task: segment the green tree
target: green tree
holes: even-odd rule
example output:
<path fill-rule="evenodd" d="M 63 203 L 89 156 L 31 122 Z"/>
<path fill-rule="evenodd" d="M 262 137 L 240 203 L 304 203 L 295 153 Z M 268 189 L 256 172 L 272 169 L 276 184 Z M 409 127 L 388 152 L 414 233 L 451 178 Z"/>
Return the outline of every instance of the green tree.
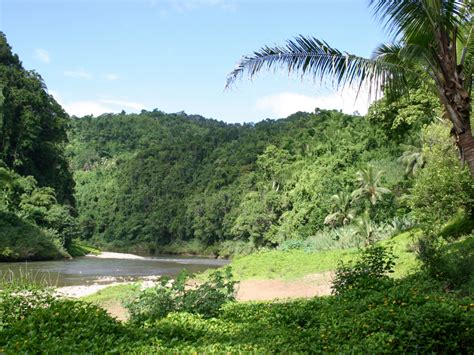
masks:
<path fill-rule="evenodd" d="M 324 221 L 324 224 L 334 226 L 332 227 L 338 226 L 345 225 L 351 222 L 355 217 L 355 210 L 352 205 L 352 199 L 351 194 L 345 191 L 342 191 L 330 197 L 333 204 L 332 211 L 329 215 L 327 215 Z"/>
<path fill-rule="evenodd" d="M 373 207 L 377 202 L 382 200 L 384 195 L 391 193 L 390 190 L 382 186 L 382 182 L 381 180 L 384 173 L 382 170 L 377 171 L 373 165 L 369 164 L 367 167 L 360 170 L 356 173 L 356 181 L 358 185 L 358 188 L 352 192 L 352 198 L 355 200 L 367 199 Z"/>
<path fill-rule="evenodd" d="M 445 124 L 437 123 L 424 128 L 422 132 L 424 145 L 423 150 L 426 160 L 426 165 L 415 178 L 409 199 L 409 203 L 417 220 L 422 223 L 427 231 L 438 232 L 441 227 L 460 210 L 469 215 L 473 213 L 474 199 L 474 183 L 465 169 L 461 168 L 456 162 L 457 158 L 455 149 L 450 138 L 450 128 Z"/>
<path fill-rule="evenodd" d="M 425 160 L 425 156 L 423 153 L 421 148 L 415 146 L 409 145 L 404 145 L 405 150 L 398 160 L 405 165 L 406 169 L 405 170 L 405 175 L 415 177 L 424 166 L 426 162 Z"/>
<path fill-rule="evenodd" d="M 444 109 L 446 118 L 450 120 L 461 154 L 461 159 L 465 160 L 474 179 L 474 139 L 472 134 L 470 118 L 471 112 L 471 93 L 473 80 L 474 60 L 473 6 L 471 0 L 369 0 L 369 4 L 391 34 L 391 42 L 380 45 L 369 59 L 343 52 L 331 47 L 325 42 L 315 38 L 300 36 L 293 40 L 289 40 L 285 46 L 265 47 L 250 56 L 245 56 L 228 76 L 227 87 L 246 71 L 252 77 L 261 70 L 279 66 L 287 67 L 289 71 L 309 74 L 313 77 L 330 78 L 339 86 L 356 85 L 360 88 L 363 84 L 367 84 L 377 95 L 380 90 L 397 96 L 406 90 L 406 83 L 410 82 L 429 89 L 437 95 Z"/>
<path fill-rule="evenodd" d="M 74 183 L 64 153 L 64 146 L 67 141 L 66 131 L 69 124 L 69 117 L 61 107 L 47 91 L 46 86 L 38 73 L 24 69 L 17 56 L 13 54 L 4 34 L 0 32 L 0 158 L 8 167 L 25 176 L 29 175 L 34 176 L 41 186 L 49 186 L 55 189 L 58 201 L 74 205 L 73 194 Z"/>

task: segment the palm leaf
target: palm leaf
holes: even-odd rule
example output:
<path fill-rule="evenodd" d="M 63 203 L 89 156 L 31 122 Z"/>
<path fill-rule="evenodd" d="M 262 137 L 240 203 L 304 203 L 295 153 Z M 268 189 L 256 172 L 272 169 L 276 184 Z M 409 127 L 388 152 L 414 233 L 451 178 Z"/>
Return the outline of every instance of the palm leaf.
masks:
<path fill-rule="evenodd" d="M 350 85 L 354 85 L 360 90 L 363 84 L 370 83 L 369 91 L 377 90 L 375 95 L 387 85 L 404 88 L 406 67 L 385 60 L 373 59 L 368 59 L 337 50 L 331 47 L 325 42 L 312 37 L 305 37 L 300 35 L 293 40 L 288 40 L 285 46 L 265 47 L 250 56 L 244 56 L 233 71 L 228 75 L 226 88 L 230 87 L 235 81 L 246 72 L 251 78 L 263 69 L 278 68 L 286 67 L 288 71 L 305 75 L 309 74 L 321 81 L 331 77 L 336 87 L 344 87 Z"/>
<path fill-rule="evenodd" d="M 451 32 L 454 27 L 459 26 L 466 22 L 470 15 L 465 9 L 469 6 L 467 0 L 370 0 L 369 3 L 373 9 L 375 16 L 379 18 L 386 30 L 395 38 L 402 38 L 405 43 L 411 42 L 412 36 L 417 36 L 435 33 L 441 29 L 446 31 Z"/>

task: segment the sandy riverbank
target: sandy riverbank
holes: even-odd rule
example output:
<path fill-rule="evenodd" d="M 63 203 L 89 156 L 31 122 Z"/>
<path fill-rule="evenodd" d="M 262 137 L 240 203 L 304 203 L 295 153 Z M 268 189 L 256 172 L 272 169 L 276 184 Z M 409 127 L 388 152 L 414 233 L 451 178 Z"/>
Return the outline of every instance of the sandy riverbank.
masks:
<path fill-rule="evenodd" d="M 87 257 L 103 259 L 123 259 L 136 260 L 147 259 L 144 257 L 133 254 L 122 253 L 110 252 L 101 252 L 100 254 L 96 255 L 92 254 L 88 254 Z"/>
<path fill-rule="evenodd" d="M 295 281 L 273 280 L 251 280 L 241 281 L 237 286 L 237 293 L 236 297 L 238 301 L 257 301 L 281 299 L 304 298 L 329 295 L 331 291 L 332 280 L 333 274 L 330 272 L 307 275 L 303 280 Z M 131 282 L 113 282 L 108 284 L 95 284 L 84 286 L 71 286 L 58 288 L 57 294 L 64 297 L 78 298 L 93 294 L 110 286 L 125 284 L 129 284 Z M 123 321 L 127 319 L 128 315 L 127 311 L 119 300 L 113 300 L 101 305 L 109 314 L 118 319 Z M 141 280 L 142 289 L 152 287 L 160 277 L 149 277 Z"/>
<path fill-rule="evenodd" d="M 302 280 L 298 281 L 270 280 L 248 280 L 239 282 L 237 289 L 237 301 L 265 300 L 309 297 L 330 295 L 331 291 L 331 287 L 332 273 L 317 273 L 319 274 L 309 275 Z M 111 282 L 106 284 L 100 283 L 94 283 L 90 285 L 73 286 L 61 287 L 57 289 L 58 295 L 67 297 L 78 298 L 90 295 L 108 287 L 118 285 L 129 284 L 132 282 Z M 143 288 L 152 287 L 159 277 L 146 277 L 139 281 Z"/>

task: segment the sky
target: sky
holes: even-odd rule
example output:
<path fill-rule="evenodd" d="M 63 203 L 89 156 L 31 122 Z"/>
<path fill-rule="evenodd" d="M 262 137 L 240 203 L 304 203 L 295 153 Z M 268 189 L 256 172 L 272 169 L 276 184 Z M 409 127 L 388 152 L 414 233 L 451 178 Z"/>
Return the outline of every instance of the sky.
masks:
<path fill-rule="evenodd" d="M 225 91 L 226 78 L 243 55 L 248 55 L 266 45 L 279 45 L 301 34 L 323 39 L 332 46 L 356 55 L 370 56 L 374 48 L 386 38 L 379 24 L 367 6 L 368 0 L 0 0 L 0 30 L 4 32 L 14 53 L 18 54 L 26 69 L 37 71 L 43 78 L 50 92 L 69 114 L 80 116 L 88 114 L 98 115 L 108 112 L 137 112 L 156 109 L 169 113 L 182 111 L 228 122 L 256 122 L 268 118 L 281 118 L 297 111 L 313 111 L 317 107 L 325 109 L 339 109 L 349 113 L 356 111 L 365 114 L 369 102 L 368 98 L 361 94 L 357 100 L 355 90 L 338 91 L 330 86 L 280 70 L 260 73 L 251 80 L 244 78 Z"/>

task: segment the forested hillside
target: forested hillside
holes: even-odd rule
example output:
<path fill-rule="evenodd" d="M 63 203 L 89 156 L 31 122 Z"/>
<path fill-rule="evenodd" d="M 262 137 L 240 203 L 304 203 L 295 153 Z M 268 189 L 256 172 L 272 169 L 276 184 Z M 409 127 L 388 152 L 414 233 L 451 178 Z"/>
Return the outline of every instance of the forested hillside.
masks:
<path fill-rule="evenodd" d="M 18 56 L 12 53 L 4 35 L 0 32 L 0 224 L 0 261 L 48 259 L 67 256 L 66 250 L 73 237 L 78 237 L 80 232 L 74 218 L 74 183 L 64 151 L 67 140 L 67 130 L 70 122 L 69 117 L 61 107 L 47 91 L 46 86 L 37 72 L 25 70 Z"/>
<path fill-rule="evenodd" d="M 421 91 L 414 91 L 403 100 L 395 103 L 385 99 L 373 106 L 367 117 L 347 115 L 337 111 L 317 110 L 313 113 L 298 113 L 282 120 L 267 120 L 254 124 L 229 124 L 183 113 L 167 114 L 157 110 L 135 114 L 113 114 L 73 119 L 68 151 L 75 173 L 77 207 L 84 238 L 96 244 L 117 249 L 135 248 L 152 251 L 211 253 L 224 255 L 249 252 L 260 247 L 275 247 L 289 240 L 305 240 L 315 236 L 322 230 L 332 230 L 341 235 L 357 234 L 356 229 L 344 226 L 364 217 L 365 211 L 372 227 L 381 229 L 391 224 L 413 224 L 413 218 L 408 216 L 411 208 L 406 195 L 414 182 L 413 176 L 423 163 L 412 161 L 422 149 L 421 126 L 435 120 L 439 111 L 436 99 Z M 375 185 L 385 191 L 374 197 L 366 196 L 360 187 L 376 178 Z"/>

